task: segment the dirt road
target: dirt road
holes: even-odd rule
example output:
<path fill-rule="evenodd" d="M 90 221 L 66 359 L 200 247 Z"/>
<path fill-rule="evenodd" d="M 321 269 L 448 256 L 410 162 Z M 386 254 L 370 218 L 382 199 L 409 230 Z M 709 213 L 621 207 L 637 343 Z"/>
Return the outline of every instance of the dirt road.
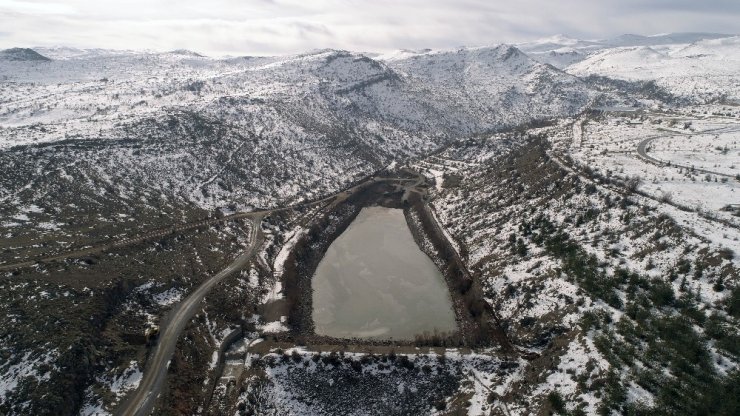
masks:
<path fill-rule="evenodd" d="M 660 166 L 665 166 L 670 165 L 674 167 L 687 169 L 691 171 L 715 175 L 730 178 L 735 178 L 735 176 L 724 173 L 688 166 L 678 164 L 657 159 L 647 154 L 649 149 L 648 145 L 653 141 L 662 138 L 666 138 L 683 133 L 677 133 L 675 134 L 669 134 L 649 137 L 639 142 L 637 149 L 637 153 L 640 158 L 645 161 Z M 730 132 L 735 130 L 716 129 L 695 133 L 698 134 L 706 134 L 720 132 Z"/>
<path fill-rule="evenodd" d="M 221 219 L 248 218 L 252 221 L 249 244 L 243 253 L 224 269 L 204 282 L 184 300 L 175 306 L 169 313 L 165 319 L 153 354 L 147 363 L 143 377 L 135 393 L 125 400 L 118 409 L 115 414 L 119 416 L 141 416 L 148 415 L 152 410 L 157 398 L 162 390 L 169 363 L 174 353 L 177 342 L 186 325 L 200 308 L 203 300 L 212 288 L 234 272 L 243 268 L 255 257 L 264 240 L 260 227 L 263 217 L 271 213 L 295 208 L 298 206 L 290 206 L 268 210 L 246 213 L 235 214 Z M 313 201 L 304 205 L 323 203 L 335 199 L 342 200 L 355 191 L 368 184 L 385 181 L 419 181 L 412 179 L 390 178 L 379 178 L 373 177 L 357 185 L 317 201 Z"/>
<path fill-rule="evenodd" d="M 169 362 L 173 355 L 179 337 L 186 325 L 201 306 L 202 301 L 212 288 L 232 273 L 239 270 L 248 264 L 257 252 L 264 238 L 259 228 L 263 215 L 253 215 L 250 236 L 249 245 L 243 253 L 224 269 L 204 282 L 184 300 L 175 306 L 168 316 L 167 323 L 161 332 L 154 353 L 148 363 L 141 381 L 135 393 L 123 403 L 115 414 L 123 416 L 148 415 L 151 411 L 162 388 L 166 375 Z"/>

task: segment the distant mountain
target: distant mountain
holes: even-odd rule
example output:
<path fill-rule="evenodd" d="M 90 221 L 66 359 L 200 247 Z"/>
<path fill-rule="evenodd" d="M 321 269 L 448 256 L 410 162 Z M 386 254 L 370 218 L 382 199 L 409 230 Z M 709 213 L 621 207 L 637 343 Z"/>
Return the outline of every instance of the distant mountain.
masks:
<path fill-rule="evenodd" d="M 429 104 L 437 107 L 449 126 L 462 122 L 461 129 L 469 133 L 482 129 L 492 129 L 498 126 L 523 122 L 539 118 L 547 118 L 554 114 L 573 114 L 588 105 L 595 96 L 588 86 L 575 77 L 550 66 L 536 61 L 512 45 L 499 45 L 490 47 L 468 48 L 444 51 L 426 51 L 419 53 L 393 54 L 380 57 L 391 68 L 398 72 L 425 97 Z M 451 114 L 458 119 L 450 119 Z"/>
<path fill-rule="evenodd" d="M 193 57 L 203 57 L 205 56 L 196 52 L 185 49 L 177 49 L 169 52 L 168 53 L 176 55 L 190 56 Z"/>
<path fill-rule="evenodd" d="M 604 50 L 622 47 L 650 47 L 657 50 L 665 50 L 706 40 L 713 40 L 733 37 L 734 35 L 711 33 L 669 33 L 649 36 L 629 34 L 621 35 L 613 38 L 598 40 L 582 40 L 570 38 L 563 35 L 559 35 L 516 45 L 523 51 L 540 62 L 547 63 L 561 69 L 579 62 Z"/>
<path fill-rule="evenodd" d="M 580 51 L 564 48 L 562 49 L 539 53 L 527 53 L 539 62 L 551 65 L 557 68 L 562 69 L 568 66 L 581 61 L 587 58 L 588 54 Z"/>
<path fill-rule="evenodd" d="M 118 56 L 135 54 L 135 51 L 125 50 L 119 50 L 96 48 L 87 48 L 83 49 L 64 46 L 56 46 L 52 47 L 34 47 L 34 50 L 53 60 L 61 60 L 98 58 L 114 56 Z"/>
<path fill-rule="evenodd" d="M 568 37 L 564 35 L 558 35 L 529 42 L 522 43 L 515 45 L 523 51 L 529 53 L 540 53 L 554 51 L 578 50 L 582 52 L 591 52 L 607 48 L 619 47 L 652 46 L 684 44 L 688 44 L 706 40 L 726 38 L 736 36 L 731 34 L 707 33 L 669 33 L 647 36 L 631 34 L 626 34 L 611 38 L 596 40 L 582 40 Z"/>
<path fill-rule="evenodd" d="M 707 33 L 670 33 L 648 36 L 629 34 L 622 35 L 614 38 L 599 41 L 599 43 L 613 47 L 640 46 L 654 46 L 676 44 L 688 44 L 698 42 L 704 40 L 718 39 L 736 36 L 729 34 Z"/>
<path fill-rule="evenodd" d="M 36 61 L 52 61 L 48 57 L 44 56 L 32 49 L 28 48 L 12 48 L 0 51 L 0 60 L 13 61 L 29 61 L 27 62 Z"/>
<path fill-rule="evenodd" d="M 515 45 L 523 51 L 529 53 L 541 53 L 553 51 L 595 48 L 602 46 L 602 44 L 598 41 L 582 40 L 568 37 L 562 34 L 528 42 L 522 43 Z"/>
<path fill-rule="evenodd" d="M 597 75 L 626 80 L 653 80 L 674 94 L 702 101 L 722 99 L 740 99 L 740 37 L 727 37 L 725 38 L 703 39 L 688 45 L 680 44 L 667 48 L 660 48 L 660 45 L 650 46 L 634 46 L 607 48 L 592 54 L 581 61 L 567 67 L 566 71 L 578 76 Z M 661 40 L 674 39 L 684 41 L 693 37 L 687 36 L 664 35 Z"/>

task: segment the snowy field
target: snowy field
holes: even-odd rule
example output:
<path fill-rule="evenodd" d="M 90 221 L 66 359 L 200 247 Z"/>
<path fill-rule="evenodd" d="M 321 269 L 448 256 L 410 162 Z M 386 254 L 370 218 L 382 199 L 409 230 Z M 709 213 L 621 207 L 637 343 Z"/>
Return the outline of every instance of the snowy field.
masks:
<path fill-rule="evenodd" d="M 627 116 L 609 115 L 601 119 L 590 120 L 584 123 L 582 131 L 573 131 L 582 135 L 579 141 L 574 137 L 570 153 L 576 162 L 606 176 L 620 179 L 639 178 L 638 189 L 656 198 L 696 210 L 707 211 L 714 215 L 727 220 L 734 220 L 731 213 L 722 209 L 729 205 L 740 203 L 740 183 L 735 176 L 740 173 L 740 119 L 721 117 L 698 118 L 694 116 L 681 117 L 650 114 Z M 641 156 L 638 149 L 642 143 L 646 154 Z"/>
<path fill-rule="evenodd" d="M 595 74 L 626 80 L 655 80 L 658 84 L 675 94 L 687 97 L 707 99 L 726 96 L 735 99 L 740 98 L 740 88 L 736 82 L 740 67 L 740 36 L 721 39 L 708 39 L 689 44 L 678 44 L 658 46 L 632 46 L 612 48 L 595 53 L 583 60 L 567 67 L 566 71 L 579 76 Z"/>
<path fill-rule="evenodd" d="M 684 166 L 691 166 L 732 176 L 740 174 L 740 144 L 740 126 L 731 126 L 733 130 L 726 132 L 722 132 L 684 136 L 671 136 L 654 140 L 650 144 L 650 154 L 653 158 L 673 164 Z"/>

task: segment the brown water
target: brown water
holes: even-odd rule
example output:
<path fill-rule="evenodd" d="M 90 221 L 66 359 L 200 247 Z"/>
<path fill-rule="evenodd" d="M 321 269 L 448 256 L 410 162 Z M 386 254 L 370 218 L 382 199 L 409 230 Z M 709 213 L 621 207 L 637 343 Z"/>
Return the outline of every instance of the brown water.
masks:
<path fill-rule="evenodd" d="M 369 207 L 362 210 L 346 230 L 331 244 L 319 265 L 313 278 L 313 316 L 316 334 L 346 338 L 413 339 L 415 335 L 436 330 L 442 332 L 453 331 L 457 328 L 450 295 L 442 275 L 428 256 L 422 252 L 416 244 L 408 227 L 402 210 L 379 207 Z"/>

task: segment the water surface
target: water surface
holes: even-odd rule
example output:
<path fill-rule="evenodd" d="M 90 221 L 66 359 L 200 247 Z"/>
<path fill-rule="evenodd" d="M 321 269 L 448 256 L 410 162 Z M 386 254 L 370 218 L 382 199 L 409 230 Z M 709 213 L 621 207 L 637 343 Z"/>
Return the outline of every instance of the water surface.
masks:
<path fill-rule="evenodd" d="M 445 332 L 457 330 L 449 292 L 442 275 L 428 256 L 422 252 L 416 244 L 408 227 L 402 210 L 379 207 L 369 207 L 363 209 L 345 231 L 331 244 L 313 276 L 313 316 L 316 334 L 345 338 L 412 339 L 418 334 L 435 331 Z"/>

